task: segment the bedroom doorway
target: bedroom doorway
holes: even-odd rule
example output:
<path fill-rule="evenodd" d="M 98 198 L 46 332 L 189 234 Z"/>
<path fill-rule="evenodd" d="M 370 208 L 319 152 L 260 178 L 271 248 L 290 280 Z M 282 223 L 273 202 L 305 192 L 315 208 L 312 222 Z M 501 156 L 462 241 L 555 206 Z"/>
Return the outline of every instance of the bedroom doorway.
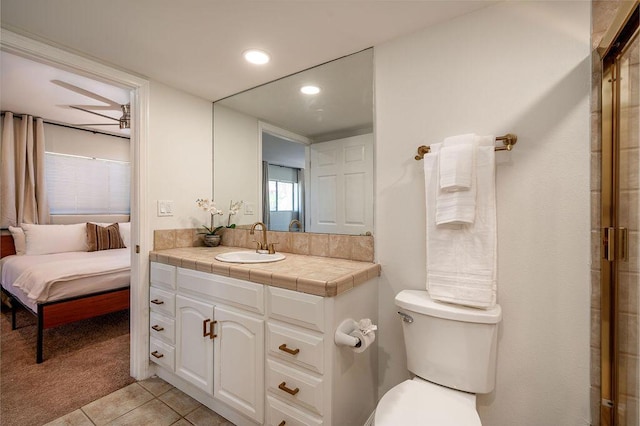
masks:
<path fill-rule="evenodd" d="M 147 189 L 146 177 L 147 173 L 146 155 L 148 132 L 148 120 L 149 84 L 147 80 L 93 61 L 73 53 L 19 35 L 3 28 L 0 40 L 0 50 L 17 55 L 30 60 L 43 63 L 123 88 L 130 90 L 130 127 L 131 193 L 130 191 L 131 209 L 130 215 L 132 256 L 131 271 L 130 327 L 130 375 L 136 379 L 142 379 L 149 376 L 149 367 L 147 358 L 148 342 L 146 338 L 147 326 L 143 313 L 148 303 L 148 285 L 146 284 L 148 275 L 148 253 L 151 248 L 151 232 L 148 228 L 146 203 Z"/>

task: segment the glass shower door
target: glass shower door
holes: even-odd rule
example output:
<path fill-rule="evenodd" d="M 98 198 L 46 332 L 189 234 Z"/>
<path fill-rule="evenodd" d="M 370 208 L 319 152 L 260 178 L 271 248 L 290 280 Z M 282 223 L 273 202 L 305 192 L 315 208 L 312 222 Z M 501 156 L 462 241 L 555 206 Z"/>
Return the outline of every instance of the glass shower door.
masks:
<path fill-rule="evenodd" d="M 639 360 L 640 350 L 638 337 L 639 323 L 639 296 L 640 271 L 638 258 L 640 191 L 640 153 L 639 112 L 640 88 L 639 57 L 640 47 L 637 30 L 635 35 L 621 52 L 617 60 L 618 100 L 617 122 L 619 153 L 618 177 L 619 181 L 617 219 L 618 227 L 626 229 L 627 237 L 622 233 L 622 248 L 624 257 L 615 263 L 617 270 L 617 284 L 615 318 L 616 335 L 615 360 L 617 367 L 617 381 L 616 385 L 617 401 L 616 407 L 617 425 L 626 426 L 639 426 L 640 422 L 638 398 L 640 394 Z"/>
<path fill-rule="evenodd" d="M 601 310 L 602 320 L 601 328 L 602 359 L 601 372 L 602 382 L 601 425 L 636 426 L 640 425 L 640 343 L 638 338 L 640 327 L 639 307 L 640 303 L 640 83 L 639 56 L 640 48 L 637 25 L 634 30 L 627 30 L 626 36 L 604 60 L 603 84 L 602 209 L 603 246 Z"/>

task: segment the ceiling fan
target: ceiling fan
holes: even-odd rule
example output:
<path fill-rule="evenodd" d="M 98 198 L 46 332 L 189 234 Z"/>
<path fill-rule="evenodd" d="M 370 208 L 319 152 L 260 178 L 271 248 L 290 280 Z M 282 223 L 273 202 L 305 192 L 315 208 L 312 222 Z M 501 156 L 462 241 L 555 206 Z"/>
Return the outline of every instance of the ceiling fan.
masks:
<path fill-rule="evenodd" d="M 82 124 L 78 126 L 89 126 L 118 125 L 120 129 L 130 129 L 130 104 L 120 104 L 112 100 L 82 88 L 59 80 L 51 80 L 52 83 L 59 86 L 87 97 L 94 99 L 108 105 L 67 105 L 67 107 L 82 111 L 116 121 L 118 123 L 108 123 Z M 112 110 L 121 111 L 123 115 L 119 118 L 115 118 L 108 115 L 97 112 L 95 111 L 110 111 Z"/>

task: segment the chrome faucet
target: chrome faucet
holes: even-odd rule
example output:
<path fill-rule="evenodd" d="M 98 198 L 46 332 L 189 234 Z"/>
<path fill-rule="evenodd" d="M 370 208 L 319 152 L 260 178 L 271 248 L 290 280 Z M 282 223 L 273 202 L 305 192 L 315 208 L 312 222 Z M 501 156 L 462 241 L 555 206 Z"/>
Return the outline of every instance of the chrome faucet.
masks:
<path fill-rule="evenodd" d="M 256 252 L 261 253 L 259 252 L 269 251 L 273 248 L 270 249 L 267 241 L 267 228 L 265 224 L 261 222 L 257 222 L 252 225 L 250 231 L 250 235 L 255 235 L 255 229 L 258 225 L 261 226 L 263 235 L 262 242 L 256 241 L 254 240 L 257 244 Z"/>
<path fill-rule="evenodd" d="M 293 227 L 296 225 L 297 225 L 299 230 L 302 231 L 302 225 L 300 221 L 296 219 L 292 219 L 289 225 L 289 232 L 291 232 Z"/>

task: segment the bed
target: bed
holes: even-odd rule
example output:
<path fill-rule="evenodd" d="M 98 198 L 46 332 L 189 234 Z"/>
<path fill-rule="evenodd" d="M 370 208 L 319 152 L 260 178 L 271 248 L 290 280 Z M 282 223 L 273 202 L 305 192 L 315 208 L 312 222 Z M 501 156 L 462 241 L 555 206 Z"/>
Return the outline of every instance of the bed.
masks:
<path fill-rule="evenodd" d="M 13 235 L 0 235 L 0 281 L 3 293 L 10 300 L 12 319 L 12 329 L 16 330 L 16 310 L 18 305 L 22 305 L 37 318 L 36 363 L 43 363 L 43 330 L 110 313 L 128 309 L 130 294 L 130 249 L 126 248 L 92 251 L 69 251 L 30 255 L 17 255 Z"/>

